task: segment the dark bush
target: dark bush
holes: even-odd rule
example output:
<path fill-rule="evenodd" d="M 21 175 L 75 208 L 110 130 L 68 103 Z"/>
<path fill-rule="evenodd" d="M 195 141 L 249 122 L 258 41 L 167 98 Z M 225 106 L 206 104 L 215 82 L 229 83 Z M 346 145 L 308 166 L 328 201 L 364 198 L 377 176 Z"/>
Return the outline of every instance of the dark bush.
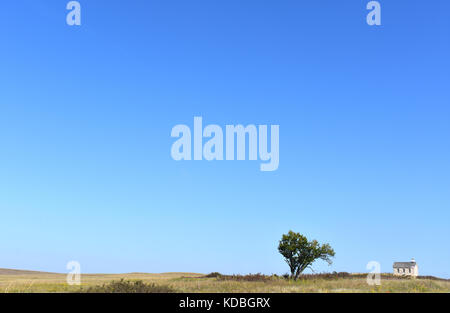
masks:
<path fill-rule="evenodd" d="M 277 275 L 265 275 L 260 273 L 256 274 L 240 275 L 225 275 L 215 272 L 204 276 L 210 278 L 216 278 L 219 280 L 244 281 L 254 281 L 252 282 L 261 281 L 266 282 L 271 280 L 282 279 L 291 279 L 290 275 L 287 273 L 282 275 L 281 277 Z M 302 274 L 297 279 L 304 280 L 327 279 L 329 280 L 343 278 L 362 278 L 366 277 L 366 274 L 352 274 L 345 272 L 332 272 L 334 273 L 311 274 Z"/>
<path fill-rule="evenodd" d="M 264 281 L 262 282 L 269 281 L 277 278 L 273 276 L 264 275 L 260 273 L 256 273 L 258 274 L 238 275 L 225 275 L 217 276 L 218 280 L 222 280 L 241 281 L 251 281 L 249 282 Z"/>
<path fill-rule="evenodd" d="M 357 278 L 366 277 L 366 274 L 360 274 L 362 275 L 356 274 L 351 274 L 347 272 L 334 272 L 332 273 L 311 274 L 303 274 L 299 276 L 300 281 L 301 280 L 308 280 L 323 279 L 330 280 L 344 278 Z"/>
<path fill-rule="evenodd" d="M 440 281 L 450 281 L 450 279 L 446 279 L 440 278 L 433 276 L 419 276 L 416 278 L 421 279 L 435 280 Z"/>
<path fill-rule="evenodd" d="M 97 286 L 91 287 L 84 291 L 88 293 L 172 293 L 176 291 L 169 286 L 160 285 L 152 284 L 147 284 L 141 281 L 127 281 L 122 279 L 119 281 L 113 281 L 109 283 Z"/>
<path fill-rule="evenodd" d="M 217 272 L 213 272 L 205 276 L 207 278 L 215 278 L 223 276 L 221 273 Z"/>
<path fill-rule="evenodd" d="M 281 277 L 274 274 L 270 276 L 261 274 L 235 275 L 224 275 L 217 272 L 213 272 L 203 277 L 212 278 L 216 278 L 223 281 L 225 280 L 240 281 L 267 281 L 274 280 L 282 278 L 287 280 L 291 279 L 290 274 L 286 273 L 281 276 Z M 367 277 L 367 274 L 363 273 L 354 274 L 346 272 L 334 272 L 330 273 L 308 274 L 303 274 L 298 277 L 299 280 L 316 280 L 318 279 L 333 280 L 345 278 L 350 279 L 363 279 Z M 411 277 L 399 276 L 394 276 L 393 274 L 383 273 L 381 275 L 382 279 L 390 280 L 394 280 L 415 279 Z M 424 279 L 435 280 L 450 281 L 450 280 L 442 279 L 436 277 L 430 276 L 418 276 L 417 279 Z"/>

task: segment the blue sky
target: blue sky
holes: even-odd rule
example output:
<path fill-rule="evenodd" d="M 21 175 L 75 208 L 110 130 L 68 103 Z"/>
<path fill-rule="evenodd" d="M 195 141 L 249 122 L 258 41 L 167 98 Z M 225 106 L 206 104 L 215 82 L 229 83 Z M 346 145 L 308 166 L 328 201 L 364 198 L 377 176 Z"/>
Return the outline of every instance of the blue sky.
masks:
<path fill-rule="evenodd" d="M 283 273 L 289 270 L 276 250 L 279 238 L 290 229 L 332 245 L 337 253 L 333 265 L 315 264 L 315 271 L 365 272 L 368 261 L 379 261 L 383 272 L 391 272 L 393 262 L 417 259 L 421 274 L 450 277 L 450 211 L 450 32 L 449 1 L 382 1 L 382 26 L 372 28 L 366 24 L 366 0 L 336 1 L 265 0 L 82 1 L 82 26 L 66 26 L 66 1 L 18 0 L 2 3 L 0 17 L 0 267 L 64 272 L 67 261 L 78 260 L 84 272 L 162 272 L 173 271 L 241 273 Z M 202 116 L 205 124 L 280 124 L 280 166 L 276 172 L 259 172 L 259 161 L 175 162 L 170 155 L 172 127 L 178 124 L 192 125 L 194 116 Z"/>

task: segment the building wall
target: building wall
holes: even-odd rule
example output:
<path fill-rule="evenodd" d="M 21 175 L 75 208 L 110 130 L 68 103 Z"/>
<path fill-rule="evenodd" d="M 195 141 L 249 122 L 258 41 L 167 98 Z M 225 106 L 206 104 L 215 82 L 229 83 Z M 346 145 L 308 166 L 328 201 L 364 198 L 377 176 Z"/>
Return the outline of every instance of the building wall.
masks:
<path fill-rule="evenodd" d="M 419 271 L 417 263 L 414 268 L 414 276 L 419 276 Z"/>
<path fill-rule="evenodd" d="M 417 276 L 419 275 L 417 263 L 414 267 L 406 268 L 394 268 L 394 276 Z"/>

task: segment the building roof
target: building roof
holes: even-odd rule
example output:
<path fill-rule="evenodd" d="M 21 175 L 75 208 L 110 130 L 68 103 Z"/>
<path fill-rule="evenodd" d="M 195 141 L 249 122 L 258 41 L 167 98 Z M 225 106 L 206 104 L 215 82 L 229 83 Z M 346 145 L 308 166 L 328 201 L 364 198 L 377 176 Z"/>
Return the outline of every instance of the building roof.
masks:
<path fill-rule="evenodd" d="M 405 268 L 414 267 L 416 264 L 416 262 L 395 262 L 393 265 L 394 268 Z"/>

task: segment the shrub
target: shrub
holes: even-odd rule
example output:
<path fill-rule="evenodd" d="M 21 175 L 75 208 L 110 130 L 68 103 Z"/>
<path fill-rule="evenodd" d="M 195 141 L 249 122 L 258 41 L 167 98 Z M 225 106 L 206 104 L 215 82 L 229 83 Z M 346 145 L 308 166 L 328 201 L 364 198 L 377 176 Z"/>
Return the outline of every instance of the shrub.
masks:
<path fill-rule="evenodd" d="M 213 272 L 205 276 L 207 278 L 216 278 L 224 276 L 220 273 L 218 272 L 217 272 Z"/>
<path fill-rule="evenodd" d="M 240 275 L 222 275 L 217 278 L 220 280 L 243 281 L 255 282 L 260 281 L 264 282 L 272 280 L 276 278 L 277 277 L 265 275 L 258 273 L 256 274 Z"/>
<path fill-rule="evenodd" d="M 347 272 L 334 272 L 332 273 L 311 274 L 303 274 L 299 276 L 299 279 L 304 280 L 310 280 L 321 279 L 330 280 L 342 278 L 357 278 L 366 277 L 359 275 L 351 274 Z"/>
<path fill-rule="evenodd" d="M 127 281 L 123 279 L 119 281 L 113 281 L 109 283 L 101 285 L 88 288 L 85 292 L 90 293 L 171 293 L 176 291 L 169 286 L 152 284 L 147 284 L 141 281 Z"/>

